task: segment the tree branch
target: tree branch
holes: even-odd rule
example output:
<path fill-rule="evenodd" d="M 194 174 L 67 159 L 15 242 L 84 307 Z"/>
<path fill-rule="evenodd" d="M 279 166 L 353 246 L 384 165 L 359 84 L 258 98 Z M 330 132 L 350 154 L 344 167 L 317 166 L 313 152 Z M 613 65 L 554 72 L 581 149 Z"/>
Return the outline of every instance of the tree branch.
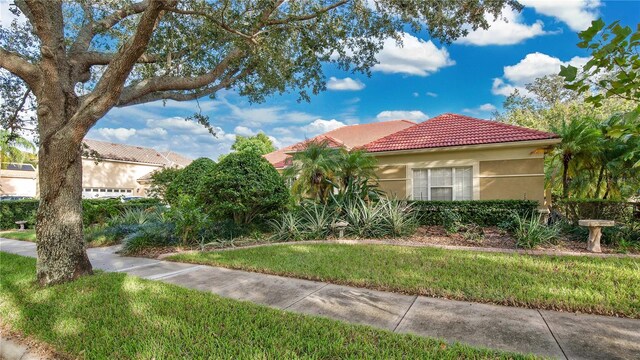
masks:
<path fill-rule="evenodd" d="M 137 61 L 143 54 L 155 29 L 159 15 L 168 1 L 175 5 L 175 1 L 167 0 L 149 0 L 147 5 L 141 17 L 134 35 L 121 46 L 116 56 L 112 59 L 92 93 L 84 97 L 76 113 L 67 124 L 73 129 L 82 129 L 82 131 L 72 131 L 82 138 L 88 129 L 112 107 L 116 104 L 121 94 L 126 80 Z"/>
<path fill-rule="evenodd" d="M 228 54 L 217 66 L 207 73 L 199 76 L 191 77 L 169 76 L 159 76 L 141 81 L 124 89 L 118 102 L 118 106 L 132 103 L 138 99 L 152 93 L 166 91 L 193 90 L 210 85 L 220 78 L 234 61 L 239 59 L 245 54 L 242 50 L 235 49 Z"/>
<path fill-rule="evenodd" d="M 40 76 L 40 72 L 37 67 L 29 62 L 21 56 L 13 52 L 11 52 L 3 48 L 0 48 L 0 66 L 22 79 L 26 83 L 33 89 L 37 89 Z"/>
<path fill-rule="evenodd" d="M 333 4 L 320 9 L 310 14 L 297 16 L 291 16 L 280 19 L 276 19 L 266 22 L 267 25 L 277 25 L 286 24 L 294 22 L 310 20 L 316 18 L 325 13 L 346 4 L 350 0 L 342 0 Z"/>

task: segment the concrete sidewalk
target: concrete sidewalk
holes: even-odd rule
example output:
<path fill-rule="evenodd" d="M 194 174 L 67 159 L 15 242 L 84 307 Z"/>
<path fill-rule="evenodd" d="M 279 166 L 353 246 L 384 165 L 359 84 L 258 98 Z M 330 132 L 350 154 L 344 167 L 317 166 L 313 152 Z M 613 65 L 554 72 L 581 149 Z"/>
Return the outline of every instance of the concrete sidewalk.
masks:
<path fill-rule="evenodd" d="M 213 267 L 115 255 L 116 247 L 88 249 L 89 258 L 96 269 L 119 272 L 217 294 L 226 297 L 253 302 L 288 311 L 323 316 L 348 322 L 368 325 L 401 333 L 411 333 L 497 349 L 527 353 L 563 359 L 640 359 L 640 320 L 509 307 L 383 292 L 324 283 Z M 0 251 L 35 257 L 35 244 L 0 238 Z"/>

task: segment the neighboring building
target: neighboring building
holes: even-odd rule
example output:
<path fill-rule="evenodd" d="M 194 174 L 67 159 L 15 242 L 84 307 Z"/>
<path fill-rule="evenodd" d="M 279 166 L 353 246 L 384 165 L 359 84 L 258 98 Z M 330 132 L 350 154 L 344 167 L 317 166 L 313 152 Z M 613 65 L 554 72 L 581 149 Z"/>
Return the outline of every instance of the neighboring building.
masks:
<path fill-rule="evenodd" d="M 134 196 L 147 196 L 146 192 L 150 184 L 151 174 L 155 171 L 167 167 L 173 167 L 182 168 L 190 164 L 192 160 L 174 152 L 160 152 L 151 148 L 98 141 L 89 139 L 84 139 L 85 153 L 89 156 L 83 156 L 83 198 Z M 5 169 L 0 170 L 0 194 L 4 195 L 37 196 L 37 171 L 33 166 L 21 164 L 11 164 Z"/>
<path fill-rule="evenodd" d="M 85 139 L 87 157 L 83 157 L 83 197 L 87 198 L 127 196 L 146 196 L 146 192 L 150 184 L 151 175 L 154 171 L 167 167 L 173 167 L 182 168 L 190 164 L 192 160 L 174 152 L 160 152 L 152 148 L 112 143 L 88 139 Z M 98 154 L 95 158 L 91 154 Z"/>
<path fill-rule="evenodd" d="M 366 124 L 352 125 L 341 127 L 310 139 L 278 150 L 263 156 L 279 170 L 285 168 L 287 164 L 286 160 L 291 156 L 290 154 L 298 150 L 308 141 L 327 141 L 332 146 L 343 146 L 350 150 L 354 148 L 361 147 L 373 141 L 416 125 L 416 123 L 408 120 L 396 120 L 392 121 L 380 122 Z"/>
<path fill-rule="evenodd" d="M 36 196 L 37 190 L 37 172 L 33 165 L 29 164 L 6 163 L 0 165 L 0 195 L 11 195 L 31 197 Z"/>
<path fill-rule="evenodd" d="M 483 120 L 456 114 L 444 114 L 367 143 L 363 147 L 378 159 L 380 188 L 390 195 L 399 198 L 422 200 L 480 200 L 503 199 L 529 199 L 538 201 L 541 205 L 545 204 L 544 192 L 544 156 L 549 149 L 560 141 L 558 135 L 488 120 Z M 295 149 L 298 144 L 289 148 Z"/>

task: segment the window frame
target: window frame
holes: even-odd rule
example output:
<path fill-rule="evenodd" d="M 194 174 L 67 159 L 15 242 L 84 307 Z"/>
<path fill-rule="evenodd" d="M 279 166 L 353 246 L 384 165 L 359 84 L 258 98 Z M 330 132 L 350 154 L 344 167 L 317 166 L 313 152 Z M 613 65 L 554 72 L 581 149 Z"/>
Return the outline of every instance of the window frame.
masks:
<path fill-rule="evenodd" d="M 475 177 L 475 165 L 456 165 L 454 166 L 445 166 L 419 167 L 411 168 L 411 191 L 410 195 L 412 200 L 417 200 L 415 196 L 415 189 L 416 173 L 419 171 L 427 171 L 425 182 L 426 194 L 427 196 L 425 200 L 423 196 L 418 200 L 425 201 L 432 201 L 432 189 L 447 188 L 451 189 L 451 200 L 437 200 L 440 201 L 465 201 L 476 200 Z M 468 169 L 471 173 L 471 191 L 469 199 L 457 199 L 455 190 L 456 186 L 456 169 Z M 431 174 L 433 169 L 451 169 L 451 185 L 444 185 L 432 186 L 432 181 Z"/>

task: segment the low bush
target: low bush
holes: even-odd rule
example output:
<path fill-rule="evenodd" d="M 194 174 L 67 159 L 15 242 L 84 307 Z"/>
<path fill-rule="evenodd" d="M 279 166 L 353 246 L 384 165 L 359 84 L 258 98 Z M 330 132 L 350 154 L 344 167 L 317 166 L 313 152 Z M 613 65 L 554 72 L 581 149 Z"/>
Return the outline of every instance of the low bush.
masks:
<path fill-rule="evenodd" d="M 216 164 L 212 159 L 202 157 L 195 160 L 183 169 L 174 172 L 175 178 L 166 185 L 167 180 L 163 174 L 158 176 L 158 180 L 155 184 L 154 188 L 166 188 L 163 195 L 167 202 L 172 205 L 177 201 L 181 195 L 196 196 L 199 188 L 204 179 L 210 176 L 216 168 Z"/>
<path fill-rule="evenodd" d="M 405 202 L 385 199 L 381 199 L 377 202 L 369 202 L 359 199 L 353 199 L 341 204 L 333 203 L 322 205 L 309 202 L 304 204 L 296 211 L 283 214 L 280 219 L 271 222 L 273 234 L 272 239 L 281 241 L 326 239 L 332 232 L 332 224 L 342 220 L 347 221 L 346 235 L 359 238 L 385 238 L 409 235 L 414 232 L 418 224 L 413 207 Z"/>
<path fill-rule="evenodd" d="M 159 221 L 155 222 L 149 222 L 139 225 L 132 225 L 131 230 L 135 230 L 125 236 L 122 242 L 123 246 L 122 253 L 127 254 L 135 253 L 147 248 L 170 246 L 176 245 L 178 243 L 178 239 L 175 235 L 175 229 L 173 224 L 169 222 L 164 222 Z"/>
<path fill-rule="evenodd" d="M 413 201 L 412 203 L 418 215 L 419 219 L 421 225 L 442 225 L 450 222 L 451 213 L 455 214 L 461 224 L 475 224 L 481 226 L 496 226 L 508 218 L 514 213 L 521 217 L 529 217 L 537 212 L 538 202 L 531 200 L 475 200 L 473 201 Z"/>
<path fill-rule="evenodd" d="M 529 217 L 516 217 L 515 228 L 513 231 L 513 235 L 515 238 L 517 247 L 521 247 L 529 249 L 545 244 L 554 244 L 560 233 L 560 228 L 556 225 L 546 225 L 541 223 L 539 217 L 535 214 Z"/>
<path fill-rule="evenodd" d="M 39 202 L 38 200 L 19 200 L 15 201 L 0 201 L 0 229 L 3 230 L 16 228 L 15 221 L 27 221 L 26 227 L 30 228 L 34 226 L 36 217 L 36 213 Z"/>
<path fill-rule="evenodd" d="M 245 224 L 265 222 L 275 217 L 285 209 L 289 202 L 289 192 L 283 179 L 274 167 L 264 157 L 252 152 L 239 152 L 230 154 L 217 164 L 214 172 L 202 181 L 199 191 L 198 199 L 213 219 L 223 221 L 231 218 L 237 224 L 247 225 Z"/>
<path fill-rule="evenodd" d="M 146 198 L 123 202 L 118 199 L 83 199 L 83 222 L 85 226 L 97 224 L 104 224 L 113 217 L 118 215 L 127 209 L 147 209 L 161 204 L 158 199 Z M 34 226 L 39 200 L 21 200 L 17 201 L 0 201 L 0 229 L 8 229 L 15 228 L 15 221 L 26 220 L 28 228 Z"/>
<path fill-rule="evenodd" d="M 634 222 L 640 222 L 634 215 L 634 204 L 622 201 L 595 199 L 573 199 L 569 200 L 559 200 L 553 205 L 553 209 L 560 214 L 569 222 L 577 226 L 579 219 L 596 219 L 613 220 L 619 223 L 627 224 Z"/>

